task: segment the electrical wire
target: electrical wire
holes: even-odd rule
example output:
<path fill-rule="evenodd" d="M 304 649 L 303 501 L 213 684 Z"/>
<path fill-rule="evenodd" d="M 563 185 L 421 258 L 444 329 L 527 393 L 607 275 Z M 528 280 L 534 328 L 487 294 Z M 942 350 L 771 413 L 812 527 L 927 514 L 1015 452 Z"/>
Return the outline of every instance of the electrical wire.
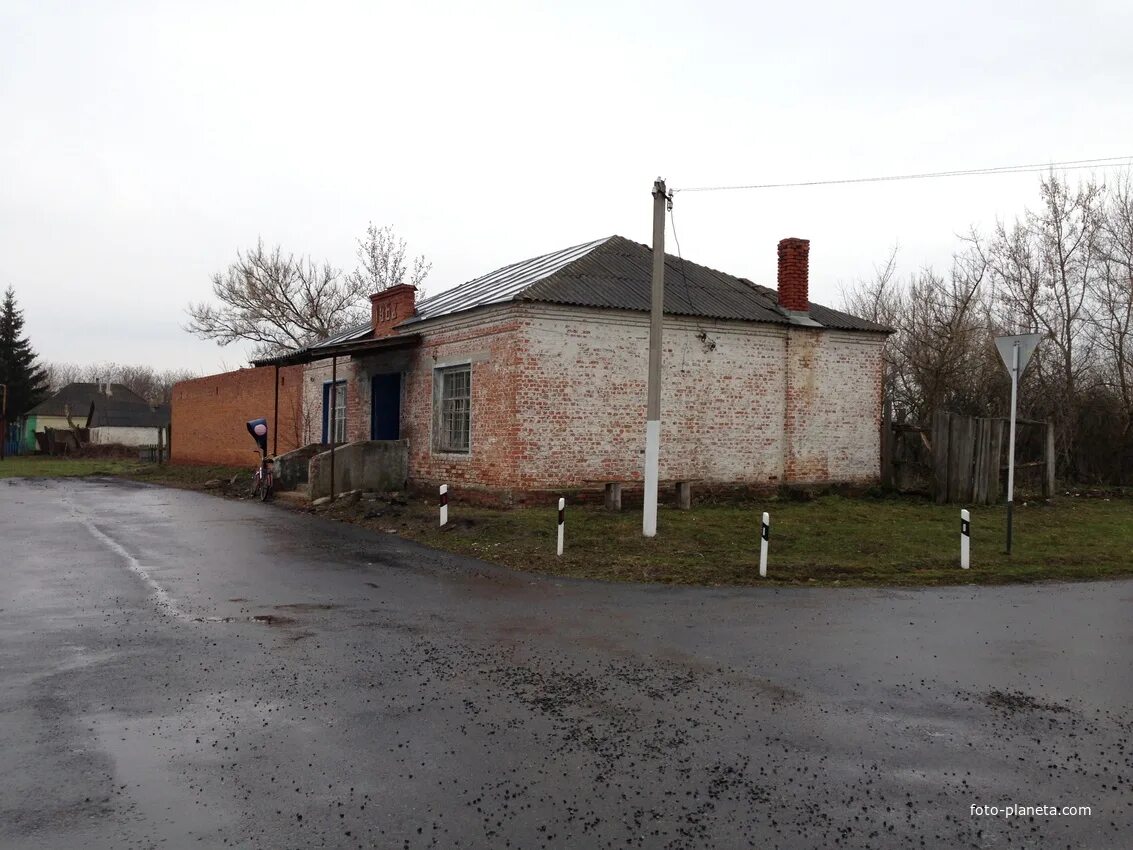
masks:
<path fill-rule="evenodd" d="M 692 302 L 689 286 L 685 272 L 685 267 L 675 223 L 675 218 L 673 214 L 673 206 L 670 197 L 668 205 L 668 211 L 675 244 L 676 246 L 680 263 L 681 274 L 684 286 L 686 301 L 688 305 L 688 309 L 695 314 L 695 309 Z"/>
<path fill-rule="evenodd" d="M 1133 155 L 1127 156 L 1005 166 L 908 174 L 794 182 L 673 188 L 671 194 L 682 192 L 700 192 L 788 188 L 869 183 L 965 176 L 982 176 L 987 175 L 1037 173 L 1053 170 L 1073 170 L 1108 167 L 1133 163 Z"/>

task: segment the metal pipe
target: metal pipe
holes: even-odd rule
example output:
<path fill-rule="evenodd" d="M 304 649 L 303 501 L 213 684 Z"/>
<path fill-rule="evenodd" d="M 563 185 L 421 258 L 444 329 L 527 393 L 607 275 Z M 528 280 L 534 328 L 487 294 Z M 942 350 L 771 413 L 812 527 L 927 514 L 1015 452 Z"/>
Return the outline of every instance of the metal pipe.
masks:
<path fill-rule="evenodd" d="M 332 355 L 332 380 L 328 400 L 329 405 L 328 420 L 331 444 L 330 455 L 330 496 L 333 501 L 335 494 L 335 459 L 336 429 L 337 385 L 337 357 Z"/>

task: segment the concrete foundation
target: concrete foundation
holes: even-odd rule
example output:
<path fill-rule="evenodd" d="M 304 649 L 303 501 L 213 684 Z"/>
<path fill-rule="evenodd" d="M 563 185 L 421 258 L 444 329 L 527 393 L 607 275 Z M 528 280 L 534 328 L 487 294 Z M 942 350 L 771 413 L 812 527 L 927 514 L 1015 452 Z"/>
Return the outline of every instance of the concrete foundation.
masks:
<path fill-rule="evenodd" d="M 280 490 L 289 490 L 306 489 L 309 479 L 309 465 L 311 458 L 326 448 L 322 444 L 314 443 L 281 455 L 275 458 L 275 487 Z"/>
<path fill-rule="evenodd" d="M 355 490 L 392 491 L 405 489 L 408 475 L 408 445 L 406 440 L 390 441 L 361 441 L 345 444 L 336 448 L 334 452 L 334 494 Z M 324 451 L 313 456 L 309 462 L 308 475 L 308 490 L 311 500 L 331 495 L 331 451 Z"/>

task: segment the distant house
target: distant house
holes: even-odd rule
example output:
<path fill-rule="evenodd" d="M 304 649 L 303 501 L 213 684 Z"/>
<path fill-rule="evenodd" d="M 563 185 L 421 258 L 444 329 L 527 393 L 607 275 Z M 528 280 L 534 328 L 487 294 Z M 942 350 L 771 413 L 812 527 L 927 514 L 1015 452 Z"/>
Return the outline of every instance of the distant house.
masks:
<path fill-rule="evenodd" d="M 643 468 L 651 267 L 651 247 L 615 235 L 519 262 L 418 302 L 412 286 L 397 286 L 372 296 L 371 321 L 297 352 L 256 362 L 259 367 L 178 384 L 174 391 L 174 459 L 219 462 L 217 447 L 238 441 L 243 417 L 268 416 L 284 450 L 306 443 L 401 439 L 407 441 L 409 480 L 422 486 L 443 483 L 504 493 L 599 488 L 607 481 L 640 486 Z M 789 238 L 779 243 L 778 289 L 666 255 L 662 415 L 661 480 L 750 487 L 878 480 L 884 326 L 809 302 L 809 241 Z"/>
<path fill-rule="evenodd" d="M 114 398 L 95 401 L 93 414 L 89 420 L 90 443 L 95 444 L 114 444 L 128 446 L 153 446 L 161 444 L 164 440 L 160 432 L 170 424 L 170 405 L 166 404 L 153 406 L 145 402 L 139 403 Z"/>
<path fill-rule="evenodd" d="M 68 414 L 75 427 L 86 428 L 88 418 L 93 408 L 108 402 L 148 405 L 145 399 L 123 384 L 72 382 L 28 411 L 24 418 L 23 432 L 23 443 L 28 452 L 36 448 L 36 432 L 41 434 L 47 429 L 70 429 Z"/>

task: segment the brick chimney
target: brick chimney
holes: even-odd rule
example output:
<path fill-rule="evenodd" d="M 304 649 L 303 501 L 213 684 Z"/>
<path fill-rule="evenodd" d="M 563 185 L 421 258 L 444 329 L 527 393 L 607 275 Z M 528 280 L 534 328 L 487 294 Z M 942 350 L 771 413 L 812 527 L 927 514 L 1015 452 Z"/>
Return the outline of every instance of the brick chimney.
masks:
<path fill-rule="evenodd" d="M 805 313 L 809 311 L 808 288 L 809 240 L 797 238 L 784 238 L 778 244 L 778 302 L 786 310 L 794 312 Z"/>
<path fill-rule="evenodd" d="M 406 284 L 399 284 L 370 296 L 372 307 L 372 324 L 374 336 L 381 337 L 393 335 L 395 326 L 415 315 L 415 303 L 416 287 Z"/>

